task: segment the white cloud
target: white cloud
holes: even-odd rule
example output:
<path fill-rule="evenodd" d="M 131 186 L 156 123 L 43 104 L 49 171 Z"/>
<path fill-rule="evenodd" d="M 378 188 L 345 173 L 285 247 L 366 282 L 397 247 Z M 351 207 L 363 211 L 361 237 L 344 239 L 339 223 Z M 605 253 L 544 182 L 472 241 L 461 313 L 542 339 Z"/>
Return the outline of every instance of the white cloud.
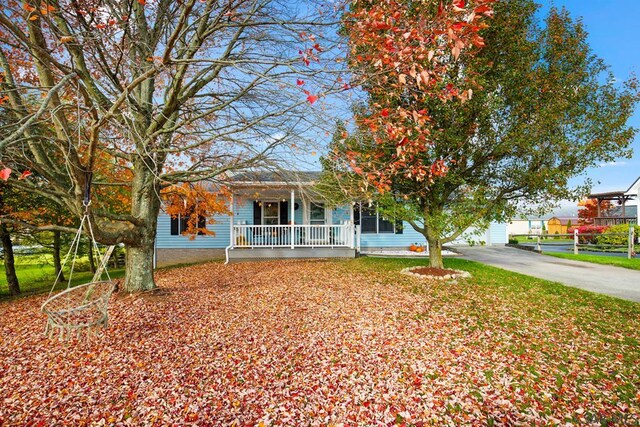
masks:
<path fill-rule="evenodd" d="M 610 161 L 612 162 L 600 163 L 599 162 L 599 166 L 602 167 L 615 167 L 626 166 L 627 164 L 627 162 L 623 161 Z"/>

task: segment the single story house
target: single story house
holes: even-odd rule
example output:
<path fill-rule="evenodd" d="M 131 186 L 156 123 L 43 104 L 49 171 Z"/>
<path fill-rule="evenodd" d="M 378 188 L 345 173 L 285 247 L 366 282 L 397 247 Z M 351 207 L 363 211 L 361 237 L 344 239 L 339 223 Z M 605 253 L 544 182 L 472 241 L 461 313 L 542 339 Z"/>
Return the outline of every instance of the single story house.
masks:
<path fill-rule="evenodd" d="M 259 172 L 236 174 L 228 183 L 232 193 L 229 207 L 230 215 L 219 215 L 214 217 L 215 223 L 205 225 L 214 235 L 199 235 L 194 238 L 183 234 L 185 219 L 161 213 L 158 219 L 156 243 L 156 265 L 160 266 L 227 257 L 228 261 L 248 259 L 353 257 L 357 254 L 384 249 L 394 250 L 406 249 L 413 243 L 426 244 L 424 237 L 418 233 L 407 223 L 394 223 L 381 216 L 374 207 L 366 203 L 357 202 L 335 207 L 330 206 L 313 191 L 321 172 L 291 172 Z M 470 230 L 458 239 L 454 244 L 505 244 L 507 240 L 506 224 L 494 223 L 486 230 Z"/>

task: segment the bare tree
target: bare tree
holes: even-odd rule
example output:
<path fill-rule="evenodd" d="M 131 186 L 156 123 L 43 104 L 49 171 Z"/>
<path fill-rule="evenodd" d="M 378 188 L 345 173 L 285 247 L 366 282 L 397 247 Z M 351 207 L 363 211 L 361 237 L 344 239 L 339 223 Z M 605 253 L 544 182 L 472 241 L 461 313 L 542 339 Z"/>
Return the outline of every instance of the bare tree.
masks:
<path fill-rule="evenodd" d="M 89 211 L 98 241 L 105 244 L 125 243 L 127 272 L 124 288 L 130 292 L 155 288 L 152 272 L 153 247 L 163 188 L 178 183 L 223 179 L 229 171 L 271 162 L 272 156 L 295 143 L 299 147 L 313 125 L 310 112 L 319 96 L 342 89 L 334 55 L 335 17 L 341 8 L 325 8 L 311 3 L 264 0 L 152 0 L 56 0 L 45 2 L 29 0 L 23 3 L 10 2 L 0 15 L 0 62 L 2 99 L 14 115 L 8 129 L 4 129 L 0 152 L 10 151 L 29 160 L 28 165 L 47 185 L 25 179 L 15 184 L 68 206 L 75 215 L 82 215 L 91 187 L 93 196 Z"/>

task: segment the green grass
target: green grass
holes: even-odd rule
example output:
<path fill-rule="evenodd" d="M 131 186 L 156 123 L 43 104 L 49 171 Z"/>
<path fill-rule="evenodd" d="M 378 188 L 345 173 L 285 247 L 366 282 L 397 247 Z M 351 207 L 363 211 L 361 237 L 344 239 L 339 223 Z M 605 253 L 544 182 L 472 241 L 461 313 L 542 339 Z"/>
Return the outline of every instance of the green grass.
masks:
<path fill-rule="evenodd" d="M 578 310 L 586 304 L 610 310 L 620 309 L 624 311 L 631 309 L 636 316 L 640 316 L 640 303 L 632 302 L 567 286 L 557 282 L 553 282 L 509 271 L 472 261 L 455 258 L 444 258 L 444 267 L 448 268 L 469 271 L 473 276 L 471 280 L 486 290 L 485 294 L 495 294 L 507 297 L 515 302 L 518 307 L 530 306 L 536 308 L 542 308 L 553 302 L 565 308 L 571 306 Z M 401 268 L 430 264 L 428 259 L 382 258 L 365 257 L 348 264 L 350 269 L 366 271 L 371 269 L 388 271 L 394 275 Z M 450 292 L 447 288 L 441 288 L 448 290 L 441 296 L 443 304 L 456 304 L 455 300 L 459 295 Z M 397 276 L 390 276 L 391 283 L 395 283 Z M 635 264 L 639 263 L 640 259 L 634 259 Z M 516 302 L 522 300 L 522 305 Z M 629 261 L 624 258 L 620 261 Z M 614 257 L 601 257 L 609 259 Z"/>
<path fill-rule="evenodd" d="M 18 297 L 49 292 L 55 279 L 55 272 L 52 262 L 52 257 L 49 253 L 40 255 L 20 255 L 16 256 L 16 271 L 19 281 L 21 293 Z M 0 267 L 0 300 L 14 298 L 9 294 L 5 272 L 4 263 Z M 87 282 L 91 280 L 94 274 L 88 271 L 74 271 L 71 284 L 72 286 Z M 109 270 L 109 273 L 112 278 L 118 278 L 124 276 L 124 269 Z M 60 283 L 56 286 L 55 290 L 63 289 L 67 287 L 68 281 L 68 267 L 65 270 L 65 281 Z M 77 261 L 77 265 L 86 268 L 87 260 L 80 257 Z"/>
<path fill-rule="evenodd" d="M 619 257 L 600 255 L 580 254 L 576 255 L 571 253 L 546 252 L 543 254 L 560 258 L 587 262 L 599 264 L 610 265 L 631 269 L 636 270 L 640 270 L 640 258 L 636 258 L 628 259 L 623 257 Z"/>

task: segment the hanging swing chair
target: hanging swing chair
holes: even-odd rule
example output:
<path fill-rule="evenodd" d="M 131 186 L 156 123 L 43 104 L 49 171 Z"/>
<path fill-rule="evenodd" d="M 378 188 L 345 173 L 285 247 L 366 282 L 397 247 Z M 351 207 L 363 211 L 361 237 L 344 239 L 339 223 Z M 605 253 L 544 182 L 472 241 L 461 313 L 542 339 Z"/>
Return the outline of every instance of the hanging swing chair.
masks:
<path fill-rule="evenodd" d="M 52 338 L 57 333 L 61 339 L 68 339 L 75 335 L 79 337 L 82 332 L 86 331 L 88 335 L 99 328 L 106 328 L 108 324 L 108 302 L 115 288 L 115 284 L 111 279 L 107 270 L 107 264 L 115 246 L 111 246 L 101 255 L 93 231 L 89 216 L 89 209 L 90 202 L 88 192 L 83 203 L 85 211 L 78 230 L 56 278 L 47 299 L 40 308 L 48 317 L 45 334 Z M 91 282 L 71 287 L 74 268 L 77 258 L 83 228 L 86 224 L 89 234 L 92 254 L 96 254 L 100 262 Z M 51 296 L 70 257 L 71 261 L 67 288 L 59 293 Z M 104 272 L 107 280 L 101 280 Z"/>

